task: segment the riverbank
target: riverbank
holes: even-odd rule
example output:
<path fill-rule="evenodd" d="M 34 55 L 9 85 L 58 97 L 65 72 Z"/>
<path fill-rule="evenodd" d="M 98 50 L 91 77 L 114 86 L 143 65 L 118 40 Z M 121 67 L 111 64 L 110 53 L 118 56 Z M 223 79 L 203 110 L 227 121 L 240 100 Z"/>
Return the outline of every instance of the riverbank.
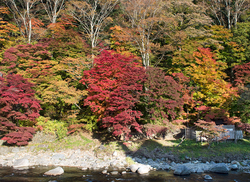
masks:
<path fill-rule="evenodd" d="M 13 167 L 17 169 L 25 169 L 34 166 L 59 166 L 76 167 L 85 170 L 100 170 L 124 171 L 132 165 L 137 168 L 134 172 L 140 167 L 144 167 L 146 171 L 157 170 L 173 170 L 178 175 L 184 175 L 183 171 L 190 171 L 187 173 L 221 172 L 219 170 L 225 170 L 220 173 L 227 173 L 232 170 L 246 173 L 250 173 L 250 162 L 249 153 L 250 149 L 249 140 L 238 141 L 237 145 L 231 142 L 211 145 L 209 148 L 193 141 L 186 141 L 177 147 L 179 141 L 142 140 L 140 141 L 120 142 L 112 141 L 114 142 L 103 143 L 89 135 L 84 135 L 72 136 L 58 142 L 53 136 L 48 136 L 41 133 L 37 133 L 30 145 L 23 147 L 14 147 L 0 146 L 0 165 L 6 167 Z"/>

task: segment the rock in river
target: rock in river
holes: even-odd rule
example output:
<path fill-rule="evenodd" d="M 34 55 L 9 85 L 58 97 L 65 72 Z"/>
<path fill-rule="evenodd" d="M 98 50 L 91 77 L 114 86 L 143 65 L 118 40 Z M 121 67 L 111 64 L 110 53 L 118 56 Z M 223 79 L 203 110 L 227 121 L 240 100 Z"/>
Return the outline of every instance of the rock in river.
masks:
<path fill-rule="evenodd" d="M 151 166 L 143 165 L 138 168 L 137 173 L 142 174 L 146 174 L 150 171 L 150 167 Z"/>
<path fill-rule="evenodd" d="M 135 164 L 134 164 L 130 166 L 129 167 L 132 172 L 136 172 L 140 166 L 141 165 Z"/>
<path fill-rule="evenodd" d="M 58 167 L 56 168 L 55 168 L 44 173 L 45 175 L 54 176 L 60 175 L 64 173 L 64 171 L 62 167 Z"/>
<path fill-rule="evenodd" d="M 180 165 L 176 167 L 174 173 L 176 175 L 189 175 L 190 173 L 190 169 L 188 168 L 184 165 Z"/>
<path fill-rule="evenodd" d="M 212 180 L 212 177 L 208 175 L 205 175 L 204 178 L 204 180 Z"/>
<path fill-rule="evenodd" d="M 228 166 L 224 163 L 219 163 L 214 165 L 213 165 L 210 170 L 212 172 L 217 173 L 221 173 L 226 174 L 230 171 L 229 170 Z"/>
<path fill-rule="evenodd" d="M 22 168 L 23 169 L 24 168 L 28 168 L 29 164 L 29 160 L 25 158 L 21 159 L 19 159 L 14 161 L 13 166 L 13 168 L 19 169 Z"/>

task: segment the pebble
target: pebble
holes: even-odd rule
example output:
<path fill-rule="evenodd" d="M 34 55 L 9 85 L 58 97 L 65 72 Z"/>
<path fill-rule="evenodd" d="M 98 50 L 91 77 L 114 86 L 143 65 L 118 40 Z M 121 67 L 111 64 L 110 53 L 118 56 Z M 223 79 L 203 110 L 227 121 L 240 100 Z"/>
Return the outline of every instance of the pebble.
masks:
<path fill-rule="evenodd" d="M 102 173 L 103 174 L 107 174 L 107 170 L 103 170 Z"/>
<path fill-rule="evenodd" d="M 206 180 L 212 180 L 212 177 L 208 175 L 205 175 L 204 178 Z"/>
<path fill-rule="evenodd" d="M 117 171 L 113 171 L 109 173 L 112 175 L 118 175 L 120 173 Z"/>

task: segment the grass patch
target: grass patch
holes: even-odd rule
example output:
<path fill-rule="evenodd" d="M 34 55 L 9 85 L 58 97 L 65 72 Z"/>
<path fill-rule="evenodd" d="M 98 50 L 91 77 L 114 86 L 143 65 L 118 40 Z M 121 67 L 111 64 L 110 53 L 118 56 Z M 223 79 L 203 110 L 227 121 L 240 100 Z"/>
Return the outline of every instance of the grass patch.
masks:
<path fill-rule="evenodd" d="M 126 161 L 129 166 L 133 164 L 135 164 L 135 163 L 132 159 L 131 157 L 126 157 Z"/>
<path fill-rule="evenodd" d="M 35 150 L 38 151 L 44 150 L 45 151 L 47 150 L 56 151 L 68 149 L 76 149 L 89 150 L 95 148 L 98 144 L 100 142 L 92 140 L 84 136 L 84 135 L 79 134 L 77 135 L 67 136 L 60 140 L 56 140 L 52 142 L 46 142 L 33 144 L 33 146 L 36 146 Z"/>
<path fill-rule="evenodd" d="M 70 149 L 72 149 L 84 147 L 89 144 L 93 143 L 93 141 L 83 136 L 76 136 L 74 137 L 68 137 L 63 140 L 64 145 L 66 145 L 63 147 Z"/>
<path fill-rule="evenodd" d="M 229 159 L 232 160 L 236 160 L 240 158 L 250 158 L 250 139 L 238 140 L 238 143 L 234 143 L 234 141 L 230 141 L 210 144 L 210 146 L 208 149 L 208 143 L 203 143 L 197 142 L 193 140 L 185 140 L 178 146 L 181 141 L 180 139 L 171 141 L 159 140 L 142 140 L 126 142 L 116 141 L 107 141 L 102 145 L 105 147 L 101 147 L 101 141 L 96 139 L 92 138 L 91 133 L 77 134 L 79 135 L 68 136 L 59 141 L 57 140 L 53 142 L 47 142 L 36 144 L 31 144 L 36 146 L 35 150 L 37 151 L 42 150 L 47 151 L 45 150 L 57 151 L 69 149 L 73 149 L 90 150 L 94 151 L 99 158 L 103 158 L 112 154 L 115 150 L 124 152 L 130 155 L 137 155 L 143 157 L 155 159 L 156 158 L 161 158 L 161 154 L 164 158 L 164 156 L 171 155 L 182 160 L 186 160 L 186 156 L 193 160 L 197 160 L 202 157 L 205 160 L 217 160 L 225 160 Z"/>
<path fill-rule="evenodd" d="M 200 159 L 200 157 L 204 158 L 208 160 L 210 159 L 215 160 L 221 160 L 225 158 L 228 159 L 232 159 L 236 158 L 240 156 L 244 157 L 248 155 L 250 158 L 250 139 L 245 139 L 241 140 L 238 140 L 238 143 L 234 143 L 234 141 L 230 141 L 210 144 L 210 147 L 208 147 L 208 143 L 203 142 L 203 143 L 192 140 L 185 140 L 182 144 L 177 147 L 181 140 L 170 141 L 148 140 L 135 141 L 130 143 L 131 144 L 126 146 L 121 143 L 119 143 L 122 147 L 122 149 L 126 152 L 130 151 L 134 154 L 143 155 L 146 157 L 150 152 L 150 155 L 158 153 L 167 154 L 177 156 L 181 160 L 185 160 L 186 156 L 194 160 Z"/>

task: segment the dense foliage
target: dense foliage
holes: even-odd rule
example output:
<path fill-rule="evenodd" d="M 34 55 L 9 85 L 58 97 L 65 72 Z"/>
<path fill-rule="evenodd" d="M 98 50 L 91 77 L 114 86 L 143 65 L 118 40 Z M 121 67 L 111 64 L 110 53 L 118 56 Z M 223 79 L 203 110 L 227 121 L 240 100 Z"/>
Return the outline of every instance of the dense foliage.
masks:
<path fill-rule="evenodd" d="M 0 131 L 7 134 L 1 140 L 6 140 L 8 144 L 15 145 L 27 145 L 29 140 L 32 138 L 34 133 L 35 133 L 35 129 L 31 127 L 20 127 L 21 124 L 28 125 L 33 125 L 30 122 L 36 123 L 35 119 L 39 117 L 39 112 L 41 109 L 39 102 L 34 96 L 35 91 L 30 87 L 35 86 L 19 75 L 11 74 L 13 75 L 7 75 L 6 78 L 0 77 Z"/>
<path fill-rule="evenodd" d="M 6 121 L 14 123 L 18 125 L 20 124 L 20 121 L 31 121 L 35 122 L 35 119 L 39 116 L 39 112 L 41 109 L 39 102 L 34 96 L 35 92 L 32 88 L 33 84 L 30 83 L 20 75 L 11 74 L 0 78 L 0 107 L 1 105 L 0 112 L 0 121 Z"/>
<path fill-rule="evenodd" d="M 92 1 L 88 0 L 76 1 L 59 1 L 60 3 L 46 3 L 47 1 L 32 1 L 28 3 L 24 0 L 16 1 L 6 0 L 0 4 L 0 127 L 2 139 L 12 145 L 25 145 L 32 137 L 34 128 L 55 134 L 61 139 L 66 135 L 85 130 L 107 132 L 118 138 L 128 138 L 135 132 L 141 132 L 149 136 L 165 133 L 173 129 L 188 125 L 202 129 L 206 128 L 206 133 L 218 134 L 216 121 L 220 120 L 230 124 L 234 124 L 244 130 L 246 134 L 250 132 L 250 93 L 250 60 L 249 1 L 245 1 L 239 7 L 239 0 L 229 4 L 224 0 L 216 5 L 216 1 L 170 0 L 122 0 Z"/>
<path fill-rule="evenodd" d="M 87 85 L 88 96 L 85 100 L 85 105 L 90 106 L 92 110 L 98 117 L 101 123 L 101 126 L 107 128 L 111 129 L 114 135 L 117 136 L 124 134 L 128 135 L 131 131 L 131 127 L 136 129 L 137 131 L 141 131 L 141 128 L 137 121 L 141 116 L 141 112 L 135 109 L 136 105 L 139 101 L 140 96 L 143 89 L 143 84 L 146 76 L 144 68 L 140 66 L 133 56 L 129 56 L 129 57 L 114 53 L 105 51 L 101 53 L 99 57 L 95 59 L 93 68 L 84 72 L 81 82 Z"/>

